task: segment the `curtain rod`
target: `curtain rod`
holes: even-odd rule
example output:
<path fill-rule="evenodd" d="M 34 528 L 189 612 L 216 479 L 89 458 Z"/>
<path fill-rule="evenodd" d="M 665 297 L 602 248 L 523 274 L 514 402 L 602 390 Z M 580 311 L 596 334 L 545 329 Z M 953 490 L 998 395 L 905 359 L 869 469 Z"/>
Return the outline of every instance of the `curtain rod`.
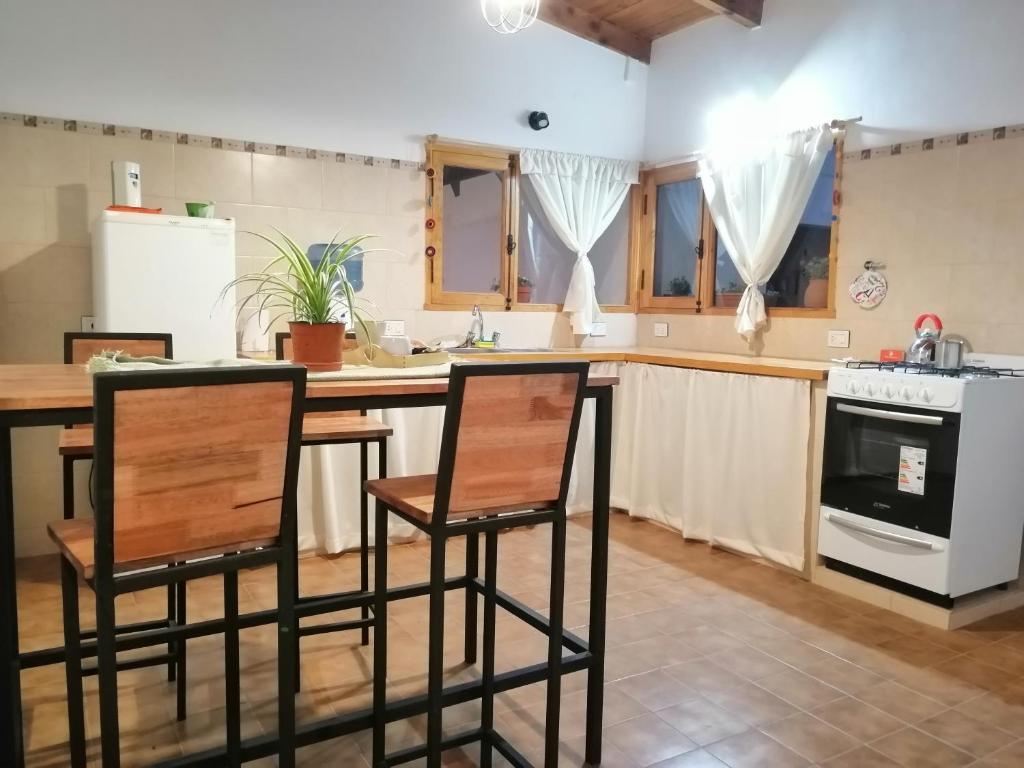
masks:
<path fill-rule="evenodd" d="M 684 155 L 676 156 L 655 162 L 642 164 L 642 170 L 648 170 L 665 166 L 688 162 L 695 162 L 698 158 L 700 154 L 700 150 Z M 848 126 L 862 122 L 864 116 L 858 116 L 845 119 L 832 119 L 828 124 L 831 129 L 835 131 L 844 131 Z"/>

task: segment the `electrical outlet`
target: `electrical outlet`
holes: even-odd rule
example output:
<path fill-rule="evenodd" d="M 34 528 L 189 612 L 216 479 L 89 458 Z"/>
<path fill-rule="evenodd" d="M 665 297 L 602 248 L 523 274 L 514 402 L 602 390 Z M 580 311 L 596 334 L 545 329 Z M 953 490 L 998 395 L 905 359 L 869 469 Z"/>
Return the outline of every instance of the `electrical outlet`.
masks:
<path fill-rule="evenodd" d="M 669 333 L 669 327 L 667 322 L 654 322 L 653 328 L 654 336 L 660 338 L 668 337 Z"/>
<path fill-rule="evenodd" d="M 827 346 L 831 348 L 849 348 L 850 344 L 850 330 L 829 330 L 827 334 Z"/>
<path fill-rule="evenodd" d="M 390 320 L 384 322 L 384 331 L 383 335 L 389 337 L 400 337 L 405 336 L 405 320 Z"/>
<path fill-rule="evenodd" d="M 95 316 L 81 316 L 81 332 L 93 332 L 95 329 Z"/>
<path fill-rule="evenodd" d="M 590 334 L 591 337 L 603 337 L 607 336 L 607 322 L 593 322 Z"/>

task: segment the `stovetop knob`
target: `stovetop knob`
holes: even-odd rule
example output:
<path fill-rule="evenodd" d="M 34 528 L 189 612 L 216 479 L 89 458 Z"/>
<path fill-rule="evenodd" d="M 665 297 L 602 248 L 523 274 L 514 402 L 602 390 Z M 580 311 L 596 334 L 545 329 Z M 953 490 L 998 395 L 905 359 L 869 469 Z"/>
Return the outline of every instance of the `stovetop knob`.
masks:
<path fill-rule="evenodd" d="M 934 398 L 934 394 L 931 389 L 926 387 L 919 391 L 919 396 L 922 401 L 926 403 L 930 403 Z"/>

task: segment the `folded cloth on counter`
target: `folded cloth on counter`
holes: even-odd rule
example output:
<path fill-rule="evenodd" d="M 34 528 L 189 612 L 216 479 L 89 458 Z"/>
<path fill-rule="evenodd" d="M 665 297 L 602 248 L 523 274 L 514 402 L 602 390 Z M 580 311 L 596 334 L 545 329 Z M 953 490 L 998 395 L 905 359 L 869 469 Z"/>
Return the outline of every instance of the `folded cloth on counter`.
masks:
<path fill-rule="evenodd" d="M 105 351 L 91 357 L 86 365 L 87 371 L 91 374 L 110 371 L 176 369 L 219 367 L 237 367 L 274 364 L 274 362 L 266 362 L 247 359 L 221 359 L 209 361 L 178 361 L 155 356 L 142 356 L 136 357 L 122 351 Z"/>

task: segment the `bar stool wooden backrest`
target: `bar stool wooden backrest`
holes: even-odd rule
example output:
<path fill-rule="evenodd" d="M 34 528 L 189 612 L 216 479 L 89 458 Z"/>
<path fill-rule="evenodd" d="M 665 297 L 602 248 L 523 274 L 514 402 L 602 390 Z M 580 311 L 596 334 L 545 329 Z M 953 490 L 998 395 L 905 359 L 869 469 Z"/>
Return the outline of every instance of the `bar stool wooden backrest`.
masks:
<path fill-rule="evenodd" d="M 290 545 L 282 537 L 294 529 L 295 499 L 306 372 L 301 366 L 101 373 L 94 376 L 96 499 L 96 572 L 108 568 L 172 562 L 187 553 L 193 556 L 232 553 L 261 546 Z"/>
<path fill-rule="evenodd" d="M 522 510 L 562 508 L 565 504 L 589 367 L 589 362 L 532 362 L 528 363 L 460 363 L 452 364 L 439 464 L 432 523 L 443 525 L 450 519 L 464 519 Z"/>
<path fill-rule="evenodd" d="M 123 351 L 136 357 L 145 356 L 154 356 L 173 359 L 172 335 L 168 333 L 129 333 L 107 332 L 65 332 L 64 337 L 64 364 L 85 364 L 92 357 L 104 351 Z"/>

